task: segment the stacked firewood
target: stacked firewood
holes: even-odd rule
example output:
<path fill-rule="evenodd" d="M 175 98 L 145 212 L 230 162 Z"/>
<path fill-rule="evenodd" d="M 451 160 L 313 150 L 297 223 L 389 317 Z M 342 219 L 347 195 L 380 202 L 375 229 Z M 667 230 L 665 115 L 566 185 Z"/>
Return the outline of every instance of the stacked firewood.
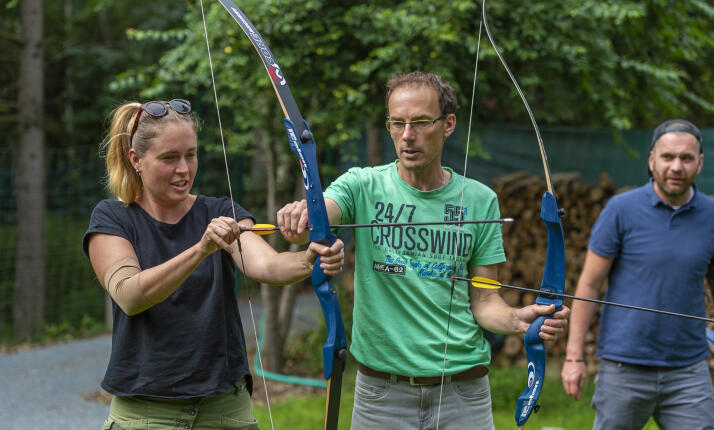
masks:
<path fill-rule="evenodd" d="M 499 198 L 502 217 L 513 217 L 516 221 L 503 225 L 503 237 L 507 260 L 500 271 L 500 281 L 508 284 L 538 289 L 541 281 L 547 248 L 547 236 L 544 224 L 540 217 L 541 198 L 546 188 L 544 180 L 523 171 L 493 179 L 493 188 Z M 603 173 L 599 184 L 583 183 L 578 172 L 552 175 L 553 187 L 560 208 L 565 212 L 561 220 L 564 232 L 565 250 L 565 293 L 573 295 L 585 258 L 591 228 L 609 198 L 617 192 L 616 188 L 608 176 Z M 525 359 L 522 337 L 510 336 L 505 339 L 503 349 L 493 358 L 505 365 Z M 593 320 L 592 328 L 589 332 L 585 348 L 586 361 L 593 371 L 597 365 L 594 357 L 596 346 L 596 335 L 599 319 L 599 311 Z M 520 307 L 534 302 L 537 295 L 504 289 L 500 292 L 509 305 Z M 548 343 L 548 353 L 557 357 L 564 357 L 567 340 L 563 337 L 554 343 Z M 564 303 L 570 307 L 570 300 L 566 299 Z"/>

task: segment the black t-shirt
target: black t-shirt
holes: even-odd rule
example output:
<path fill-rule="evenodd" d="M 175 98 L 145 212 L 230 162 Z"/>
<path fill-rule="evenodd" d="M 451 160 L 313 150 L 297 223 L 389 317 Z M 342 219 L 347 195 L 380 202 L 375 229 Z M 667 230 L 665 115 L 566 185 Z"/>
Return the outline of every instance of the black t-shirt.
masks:
<path fill-rule="evenodd" d="M 228 390 L 235 381 L 246 375 L 251 384 L 243 330 L 234 289 L 234 263 L 229 253 L 219 250 L 203 260 L 175 292 L 162 302 L 134 316 L 128 316 L 113 302 L 114 327 L 112 337 L 112 352 L 102 387 L 113 395 L 124 396 L 141 395 L 166 398 L 188 398 L 214 395 Z M 197 243 L 212 219 L 221 216 L 234 217 L 230 198 L 215 198 L 198 195 L 191 209 L 177 224 L 169 224 L 157 221 L 134 202 L 128 206 L 117 200 L 103 200 L 93 209 L 89 227 L 83 238 L 83 250 L 88 254 L 88 238 L 93 233 L 105 233 L 125 238 L 132 244 L 142 270 L 156 266 L 174 257 Z M 236 219 L 252 218 L 251 214 L 235 203 Z"/>

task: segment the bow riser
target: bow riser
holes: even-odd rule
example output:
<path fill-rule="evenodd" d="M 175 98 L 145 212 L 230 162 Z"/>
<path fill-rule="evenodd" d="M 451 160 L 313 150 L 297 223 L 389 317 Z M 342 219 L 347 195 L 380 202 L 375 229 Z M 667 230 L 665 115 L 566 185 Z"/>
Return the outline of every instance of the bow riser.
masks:
<path fill-rule="evenodd" d="M 310 229 L 309 240 L 329 246 L 335 242 L 336 236 L 331 233 L 317 166 L 316 145 L 307 125 L 299 110 L 282 71 L 268 45 L 249 20 L 231 0 L 218 0 L 231 15 L 247 36 L 257 51 L 269 76 L 285 117 L 284 122 L 291 150 L 298 156 L 302 173 L 306 196 Z M 324 375 L 327 380 L 327 397 L 324 429 L 336 430 L 338 421 L 342 378 L 346 355 L 346 336 L 335 288 L 320 267 L 320 257 L 314 263 L 312 275 L 312 283 L 321 305 L 325 318 L 327 330 L 327 339 L 323 348 L 323 359 Z"/>
<path fill-rule="evenodd" d="M 552 304 L 556 306 L 556 311 L 562 307 L 563 303 L 562 297 L 548 295 L 547 292 L 564 293 L 565 276 L 565 260 L 564 239 L 563 230 L 560 218 L 560 212 L 555 196 L 549 192 L 545 192 L 542 198 L 541 217 L 544 221 L 547 233 L 547 249 L 545 265 L 541 285 L 541 291 L 536 300 L 536 304 L 548 305 Z"/>
<path fill-rule="evenodd" d="M 555 305 L 557 312 L 563 306 L 563 297 L 547 294 L 550 292 L 564 294 L 565 268 L 564 245 L 563 231 L 556 198 L 549 192 L 545 192 L 542 199 L 541 214 L 547 232 L 548 244 L 543 276 L 540 291 L 536 299 L 536 304 L 547 305 Z M 529 327 L 524 338 L 524 343 L 528 364 L 527 386 L 517 401 L 515 417 L 518 427 L 523 426 L 533 412 L 537 412 L 538 408 L 537 402 L 544 382 L 546 357 L 546 350 L 540 335 L 541 328 L 547 318 L 553 317 L 551 314 L 538 317 Z"/>
<path fill-rule="evenodd" d="M 316 163 L 316 145 L 306 124 L 304 124 L 303 139 L 298 139 L 298 130 L 292 121 L 285 118 L 284 122 L 291 149 L 297 156 L 300 162 L 308 208 L 309 241 L 317 242 L 330 246 L 335 242 L 336 236 L 331 232 L 320 181 Z M 312 282 L 316 293 L 320 301 L 326 320 L 328 330 L 326 343 L 323 347 L 324 374 L 327 380 L 333 373 L 333 362 L 337 356 L 343 354 L 341 350 L 345 350 L 347 345 L 343 322 L 335 288 L 319 267 L 320 257 L 315 261 L 312 277 Z M 344 360 L 339 371 L 343 370 Z"/>

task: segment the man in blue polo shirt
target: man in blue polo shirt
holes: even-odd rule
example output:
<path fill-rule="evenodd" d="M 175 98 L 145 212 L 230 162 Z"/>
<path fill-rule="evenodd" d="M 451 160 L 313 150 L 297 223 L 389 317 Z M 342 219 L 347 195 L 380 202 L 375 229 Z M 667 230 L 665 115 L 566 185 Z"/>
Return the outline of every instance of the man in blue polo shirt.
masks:
<path fill-rule="evenodd" d="M 585 263 L 577 287 L 576 295 L 589 298 L 599 298 L 604 282 L 608 281 L 606 300 L 693 315 L 705 316 L 705 279 L 714 260 L 714 199 L 698 191 L 693 182 L 703 166 L 701 134 L 697 127 L 685 120 L 669 120 L 658 126 L 653 135 L 648 162 L 650 181 L 642 187 L 616 196 L 609 201 L 593 227 Z M 601 312 L 597 355 L 601 357 L 592 405 L 596 412 L 594 429 L 641 429 L 652 415 L 661 429 L 714 429 L 714 400 L 709 370 L 705 360 L 708 353 L 705 322 L 606 306 Z M 583 350 L 585 337 L 596 309 L 593 303 L 575 302 L 572 308 L 569 335 L 562 375 L 564 390 L 578 401 L 586 375 Z"/>

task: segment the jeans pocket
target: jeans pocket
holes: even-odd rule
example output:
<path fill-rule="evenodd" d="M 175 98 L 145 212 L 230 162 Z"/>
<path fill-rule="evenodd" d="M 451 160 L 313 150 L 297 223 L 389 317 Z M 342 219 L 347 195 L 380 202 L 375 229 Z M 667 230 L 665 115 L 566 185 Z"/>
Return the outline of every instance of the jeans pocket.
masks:
<path fill-rule="evenodd" d="M 451 384 L 454 391 L 459 397 L 466 399 L 480 399 L 490 397 L 490 387 L 487 379 L 481 378 L 476 379 L 452 382 Z"/>
<path fill-rule="evenodd" d="M 365 400 L 377 400 L 387 395 L 390 385 L 390 381 L 386 379 L 375 378 L 371 377 L 365 377 L 362 375 L 358 375 L 360 376 L 357 380 L 355 387 L 355 396 Z"/>
<path fill-rule="evenodd" d="M 249 421 L 245 421 L 239 420 L 229 417 L 221 417 L 221 429 L 228 430 L 258 430 L 259 426 L 256 420 Z"/>

